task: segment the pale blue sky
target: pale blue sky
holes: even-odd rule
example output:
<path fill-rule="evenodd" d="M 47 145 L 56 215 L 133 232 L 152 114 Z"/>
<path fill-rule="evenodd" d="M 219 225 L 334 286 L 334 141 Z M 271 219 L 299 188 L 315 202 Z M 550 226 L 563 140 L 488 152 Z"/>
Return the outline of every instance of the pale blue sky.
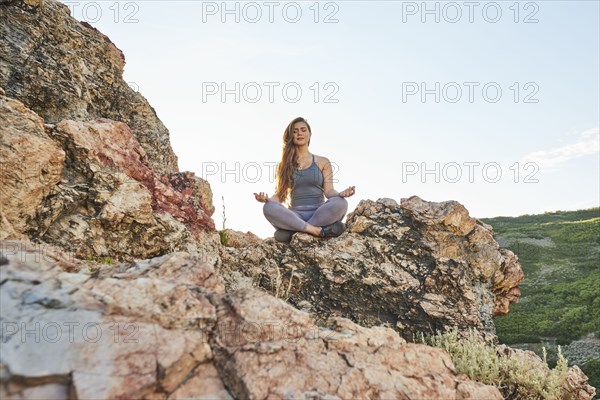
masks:
<path fill-rule="evenodd" d="M 248 21 L 256 15 L 248 2 L 227 2 L 228 8 L 240 7 L 240 23 L 230 14 L 224 24 L 221 20 L 222 2 L 177 1 L 95 2 L 63 2 L 75 6 L 73 16 L 89 22 L 108 36 L 126 54 L 125 80 L 134 82 L 168 128 L 181 170 L 190 170 L 210 181 L 216 208 L 213 218 L 220 228 L 223 196 L 227 210 L 227 227 L 269 237 L 274 231 L 251 193 L 262 191 L 272 194 L 276 183 L 268 177 L 269 167 L 281 157 L 281 138 L 285 127 L 296 115 L 307 118 L 313 131 L 309 151 L 327 157 L 336 165 L 336 190 L 356 185 L 356 195 L 348 199 L 351 212 L 360 199 L 405 198 L 415 194 L 429 201 L 458 200 L 474 217 L 488 217 L 600 206 L 599 110 L 600 84 L 599 1 L 579 1 L 494 2 L 477 2 L 471 24 L 465 2 L 427 2 L 428 9 L 440 8 L 440 23 L 436 23 L 432 14 L 421 20 L 422 2 L 366 1 L 318 2 L 319 22 L 314 23 L 315 2 L 296 2 L 303 13 L 298 23 L 286 22 L 281 11 L 287 4 L 289 19 L 295 16 L 292 2 L 278 2 L 270 24 L 266 2 L 255 2 L 264 14 L 256 24 Z M 218 94 L 203 99 L 203 86 L 212 82 L 232 88 L 254 82 L 263 90 L 262 100 L 253 103 L 243 96 L 237 104 L 231 94 L 222 102 Z M 437 161 L 450 178 L 436 182 L 433 175 L 409 175 L 402 179 L 402 171 L 413 166 L 434 169 Z M 420 94 L 406 95 L 407 86 L 433 88 L 440 82 L 440 103 L 430 93 L 422 103 Z M 296 104 L 285 99 L 280 88 L 293 81 L 303 91 Z M 503 92 L 497 103 L 485 99 L 481 88 L 488 83 L 491 98 L 498 86 Z M 501 165 L 502 179 L 494 183 L 494 169 L 482 176 L 482 165 Z M 277 82 L 272 103 L 268 101 L 268 87 L 263 82 Z M 468 180 L 468 162 L 477 162 L 473 183 Z M 468 87 L 463 82 L 475 82 L 473 102 L 468 102 Z M 452 81 L 462 90 L 462 99 L 451 103 L 456 93 Z M 448 3 L 457 4 L 463 16 L 455 23 L 450 22 L 458 9 Z M 324 16 L 333 12 L 337 23 L 323 23 Z M 315 81 L 321 93 L 318 103 L 313 100 Z M 459 165 L 463 174 L 455 184 L 451 182 Z M 221 176 L 222 169 L 235 170 L 237 164 L 240 172 Z M 514 182 L 514 164 L 519 163 L 520 174 Z M 496 23 L 485 21 L 496 18 L 495 8 L 502 12 Z M 330 93 L 338 103 L 322 101 Z M 537 103 L 523 102 L 528 93 Z M 207 13 L 212 6 L 219 8 L 214 16 Z M 523 23 L 527 15 L 538 23 Z M 259 165 L 262 179 L 254 179 Z M 518 22 L 514 23 L 515 9 L 519 8 Z M 514 101 L 516 86 L 521 97 Z M 536 162 L 525 169 L 525 161 Z"/>

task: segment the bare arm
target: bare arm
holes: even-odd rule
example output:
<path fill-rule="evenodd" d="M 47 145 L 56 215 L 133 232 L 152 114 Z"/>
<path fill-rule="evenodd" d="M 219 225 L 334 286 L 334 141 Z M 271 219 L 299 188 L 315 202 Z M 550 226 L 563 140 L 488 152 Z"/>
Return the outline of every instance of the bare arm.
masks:
<path fill-rule="evenodd" d="M 339 192 L 334 189 L 333 182 L 333 173 L 331 164 L 329 160 L 323 156 L 325 163 L 323 170 L 323 176 L 324 180 L 323 187 L 323 191 L 326 198 L 330 198 L 332 197 L 339 196 Z"/>
<path fill-rule="evenodd" d="M 334 189 L 333 182 L 333 173 L 330 161 L 326 157 L 322 157 L 325 159 L 325 164 L 323 170 L 323 174 L 324 180 L 323 189 L 325 197 L 329 199 L 329 198 L 337 196 L 342 197 L 348 197 L 352 196 L 355 192 L 355 186 L 351 186 L 341 192 Z"/>

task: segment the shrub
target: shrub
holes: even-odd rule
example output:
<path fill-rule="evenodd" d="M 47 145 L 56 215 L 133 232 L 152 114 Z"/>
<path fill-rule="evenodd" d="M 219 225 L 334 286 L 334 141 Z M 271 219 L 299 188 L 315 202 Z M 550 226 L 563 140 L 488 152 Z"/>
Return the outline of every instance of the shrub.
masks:
<path fill-rule="evenodd" d="M 589 377 L 589 384 L 595 388 L 600 389 L 600 360 L 594 359 L 588 361 L 581 366 L 582 371 Z"/>
<path fill-rule="evenodd" d="M 561 387 L 565 381 L 568 368 L 567 360 L 563 357 L 559 345 L 557 365 L 553 370 L 549 368 L 546 359 L 546 352 L 544 347 L 544 358 L 542 362 L 527 356 L 518 356 L 518 352 L 511 357 L 499 352 L 495 346 L 486 343 L 475 329 L 469 330 L 468 337 L 459 339 L 459 333 L 456 327 L 436 334 L 427 336 L 420 334 L 420 339 L 422 343 L 445 349 L 450 355 L 458 373 L 466 374 L 472 380 L 497 387 L 506 399 L 561 399 Z"/>

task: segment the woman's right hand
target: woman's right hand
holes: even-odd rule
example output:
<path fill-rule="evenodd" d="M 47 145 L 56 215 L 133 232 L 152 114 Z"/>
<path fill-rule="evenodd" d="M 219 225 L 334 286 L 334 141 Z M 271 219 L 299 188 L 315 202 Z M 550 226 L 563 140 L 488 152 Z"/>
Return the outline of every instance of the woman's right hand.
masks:
<path fill-rule="evenodd" d="M 258 193 L 254 193 L 255 197 L 256 200 L 260 202 L 265 203 L 269 201 L 269 198 L 267 194 L 268 193 L 262 192 Z"/>

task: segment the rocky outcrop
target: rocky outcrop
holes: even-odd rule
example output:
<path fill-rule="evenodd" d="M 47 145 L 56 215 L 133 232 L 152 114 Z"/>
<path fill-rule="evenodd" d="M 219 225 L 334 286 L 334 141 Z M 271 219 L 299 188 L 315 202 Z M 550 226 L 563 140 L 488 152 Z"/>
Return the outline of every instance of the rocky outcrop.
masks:
<path fill-rule="evenodd" d="M 0 149 L 0 192 L 0 239 L 18 239 L 57 245 L 81 258 L 109 257 L 115 260 L 129 260 L 152 257 L 174 251 L 215 252 L 220 240 L 214 229 L 212 195 L 209 184 L 189 172 L 178 173 L 177 160 L 170 146 L 168 131 L 143 96 L 131 89 L 123 79 L 124 57 L 121 51 L 104 35 L 86 23 L 81 23 L 71 17 L 67 6 L 55 0 L 31 1 L 14 0 L 0 2 L 2 21 L 0 25 Z"/>
<path fill-rule="evenodd" d="M 326 321 L 325 326 L 316 326 L 308 315 L 267 294 L 247 289 L 226 293 L 212 266 L 201 257 L 177 253 L 135 263 L 101 267 L 91 273 L 80 260 L 72 262 L 81 269 L 77 272 L 66 272 L 56 254 L 37 257 L 38 249 L 18 242 L 0 241 L 3 254 L 0 267 L 2 327 L 2 353 L 0 357 L 0 395 L 3 399 L 38 398 L 218 398 L 222 399 L 304 398 L 329 399 L 370 398 L 374 399 L 405 398 L 502 399 L 496 387 L 476 383 L 457 373 L 446 351 L 422 345 L 407 343 L 392 330 L 384 327 L 365 328 L 339 317 Z"/>
<path fill-rule="evenodd" d="M 57 0 L 0 1 L 0 12 L 2 19 L 0 26 L 0 87 L 4 88 L 7 96 L 17 99 L 39 115 L 48 123 L 56 124 L 65 119 L 80 121 L 86 121 L 98 118 L 106 118 L 122 122 L 128 125 L 144 150 L 153 169 L 160 173 L 178 173 L 177 159 L 171 147 L 168 130 L 158 118 L 155 111 L 141 94 L 129 87 L 123 79 L 125 57 L 109 38 L 90 25 L 72 18 L 68 7 Z"/>
<path fill-rule="evenodd" d="M 98 119 L 86 122 L 64 120 L 55 125 L 45 124 L 42 118 L 18 101 L 5 96 L 0 91 L 0 122 L 2 133 L 0 140 L 0 239 L 24 239 L 56 245 L 80 258 L 95 257 L 110 257 L 115 260 L 129 260 L 147 258 L 175 251 L 216 253 L 220 242 L 211 217 L 214 210 L 210 185 L 190 172 L 160 174 L 153 169 L 144 150 L 126 124 L 106 119 Z"/>
<path fill-rule="evenodd" d="M 346 317 L 365 326 L 386 325 L 398 330 L 406 340 L 418 332 L 443 331 L 445 327 L 456 326 L 463 332 L 472 327 L 496 337 L 492 316 L 508 312 L 508 304 L 518 299 L 518 285 L 524 276 L 516 255 L 498 246 L 491 227 L 469 216 L 467 210 L 455 200 L 439 203 L 425 201 L 416 196 L 402 200 L 400 205 L 392 199 L 362 200 L 347 219 L 347 231 L 337 238 L 321 239 L 297 232 L 288 245 L 268 239 L 261 244 L 238 248 L 224 248 L 221 253 L 223 273 L 227 287 L 236 288 L 249 280 L 279 297 L 286 298 L 297 307 L 312 312 L 315 317 L 325 319 L 333 315 Z"/>

